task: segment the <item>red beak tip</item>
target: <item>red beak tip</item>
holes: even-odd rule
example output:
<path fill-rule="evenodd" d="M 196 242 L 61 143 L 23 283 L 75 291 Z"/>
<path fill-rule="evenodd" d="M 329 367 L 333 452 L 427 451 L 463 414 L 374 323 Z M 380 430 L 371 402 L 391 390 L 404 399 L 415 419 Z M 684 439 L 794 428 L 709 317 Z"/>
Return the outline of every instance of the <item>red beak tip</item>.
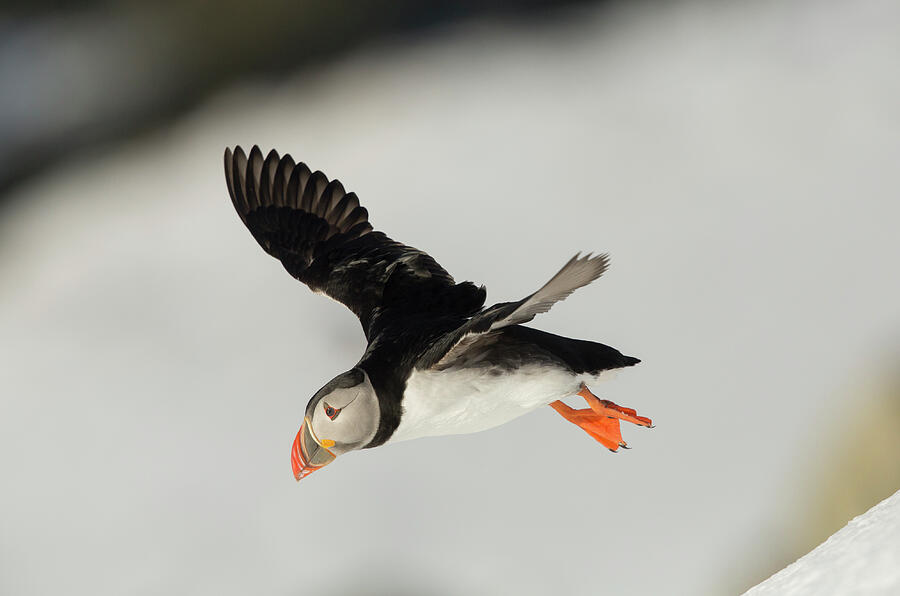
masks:
<path fill-rule="evenodd" d="M 309 433 L 304 434 L 306 430 L 306 422 L 304 422 L 294 441 L 291 452 L 291 460 L 294 477 L 298 481 L 326 465 L 336 457 L 330 450 L 318 444 L 318 440 Z M 308 447 L 315 441 L 316 445 L 311 456 L 304 450 L 304 446 Z"/>
<path fill-rule="evenodd" d="M 296 480 L 299 481 L 304 475 L 304 471 L 305 463 L 300 445 L 302 429 L 301 425 L 301 430 L 297 435 L 293 444 L 291 454 L 291 461 L 293 473 Z"/>

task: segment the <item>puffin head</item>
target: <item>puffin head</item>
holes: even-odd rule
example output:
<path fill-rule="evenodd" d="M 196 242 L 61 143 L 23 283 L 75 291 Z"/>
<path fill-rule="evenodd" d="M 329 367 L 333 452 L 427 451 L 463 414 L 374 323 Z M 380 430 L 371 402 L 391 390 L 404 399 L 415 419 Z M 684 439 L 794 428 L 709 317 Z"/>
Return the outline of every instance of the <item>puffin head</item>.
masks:
<path fill-rule="evenodd" d="M 364 447 L 374 438 L 380 422 L 380 407 L 375 391 L 365 371 L 359 368 L 354 368 L 337 376 L 318 391 L 309 401 L 303 422 L 293 444 L 291 459 L 295 478 L 299 480 L 333 461 L 338 455 Z"/>

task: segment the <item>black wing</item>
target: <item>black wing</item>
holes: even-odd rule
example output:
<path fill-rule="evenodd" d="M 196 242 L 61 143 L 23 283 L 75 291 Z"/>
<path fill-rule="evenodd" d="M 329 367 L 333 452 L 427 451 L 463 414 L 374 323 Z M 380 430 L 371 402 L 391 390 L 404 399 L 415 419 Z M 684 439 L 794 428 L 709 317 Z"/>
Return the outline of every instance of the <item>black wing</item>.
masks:
<path fill-rule="evenodd" d="M 483 306 L 486 291 L 469 282 L 456 284 L 451 275 L 426 253 L 394 241 L 372 228 L 365 208 L 361 207 L 355 193 L 346 193 L 339 180 L 329 181 L 321 171 L 312 172 L 304 163 L 295 163 L 289 155 L 281 157 L 273 150 L 264 158 L 259 148 L 254 146 L 247 157 L 240 147 L 225 150 L 225 173 L 229 192 L 239 216 L 265 251 L 280 260 L 289 273 L 318 293 L 322 293 L 342 303 L 358 316 L 368 339 L 386 326 L 405 317 L 421 314 L 471 316 Z"/>

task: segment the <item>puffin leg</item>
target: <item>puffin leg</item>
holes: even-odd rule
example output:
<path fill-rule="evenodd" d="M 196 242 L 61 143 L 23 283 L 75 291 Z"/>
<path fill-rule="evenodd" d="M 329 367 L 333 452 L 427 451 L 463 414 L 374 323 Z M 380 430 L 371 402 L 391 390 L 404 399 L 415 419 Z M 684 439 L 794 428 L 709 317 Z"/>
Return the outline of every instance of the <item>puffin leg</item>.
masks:
<path fill-rule="evenodd" d="M 599 415 L 591 409 L 575 409 L 560 401 L 556 401 L 548 404 L 567 420 L 578 426 L 593 438 L 611 451 L 616 452 L 620 446 L 628 448 L 626 443 L 622 439 L 619 422 L 617 418 L 604 415 Z"/>
<path fill-rule="evenodd" d="M 641 426 L 648 427 L 652 426 L 652 422 L 650 418 L 637 415 L 636 410 L 629 408 L 620 406 L 608 400 L 602 400 L 592 394 L 586 386 L 582 385 L 581 390 L 577 393 L 585 400 L 592 410 L 598 415 L 611 417 L 629 422 Z"/>

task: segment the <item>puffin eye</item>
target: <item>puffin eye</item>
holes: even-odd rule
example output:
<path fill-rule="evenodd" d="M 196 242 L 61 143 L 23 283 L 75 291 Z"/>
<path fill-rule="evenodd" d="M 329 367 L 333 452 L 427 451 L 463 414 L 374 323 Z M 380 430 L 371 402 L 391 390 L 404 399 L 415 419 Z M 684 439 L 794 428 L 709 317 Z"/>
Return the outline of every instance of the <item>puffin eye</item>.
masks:
<path fill-rule="evenodd" d="M 326 403 L 327 404 L 323 404 L 325 413 L 332 421 L 337 417 L 341 410 L 340 408 L 336 409 L 332 407 Z"/>

